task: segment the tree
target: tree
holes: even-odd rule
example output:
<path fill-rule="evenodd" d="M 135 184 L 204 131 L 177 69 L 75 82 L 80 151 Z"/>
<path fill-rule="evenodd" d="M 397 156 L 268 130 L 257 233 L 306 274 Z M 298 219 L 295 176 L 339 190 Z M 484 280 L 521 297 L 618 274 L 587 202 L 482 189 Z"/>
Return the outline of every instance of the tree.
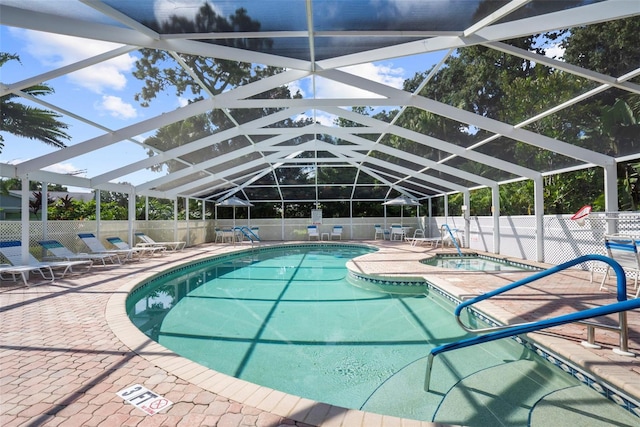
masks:
<path fill-rule="evenodd" d="M 69 126 L 57 119 L 62 116 L 50 110 L 32 107 L 13 101 L 18 95 L 10 93 L 0 97 L 0 132 L 5 132 L 25 138 L 38 140 L 54 147 L 61 148 L 66 146 L 63 140 L 69 140 L 70 136 L 65 131 Z M 54 92 L 53 88 L 43 83 L 22 90 L 29 95 L 37 97 L 50 94 Z M 19 56 L 6 53 L 0 53 L 0 67 L 10 60 L 20 61 Z M 0 151 L 2 150 L 4 139 L 0 133 Z"/>

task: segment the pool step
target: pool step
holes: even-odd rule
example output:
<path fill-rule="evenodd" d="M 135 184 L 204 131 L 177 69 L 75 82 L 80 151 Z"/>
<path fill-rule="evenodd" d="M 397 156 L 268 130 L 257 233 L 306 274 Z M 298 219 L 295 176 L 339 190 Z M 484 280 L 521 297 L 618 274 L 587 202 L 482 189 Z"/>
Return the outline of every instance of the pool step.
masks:
<path fill-rule="evenodd" d="M 470 375 L 462 379 L 447 392 L 434 416 L 434 421 L 444 423 L 467 425 L 524 426 L 528 425 L 530 411 L 539 399 L 558 388 L 570 386 L 571 382 L 565 381 L 563 377 L 558 380 L 550 374 L 549 368 L 530 360 L 518 360 L 501 365 L 485 369 Z"/>
<path fill-rule="evenodd" d="M 468 425 L 518 426 L 613 426 L 638 426 L 640 419 L 621 408 L 613 402 L 602 398 L 596 391 L 585 386 L 576 379 L 567 375 L 553 375 L 556 368 L 542 365 L 530 360 L 518 360 L 502 365 L 482 370 L 463 379 L 448 392 L 442 401 L 434 417 L 435 422 Z"/>
<path fill-rule="evenodd" d="M 556 391 L 542 398 L 531 411 L 531 426 L 538 426 L 548 425 L 563 426 L 640 426 L 640 418 L 627 411 L 622 411 L 613 401 L 604 401 L 595 390 L 584 387 L 573 387 Z"/>

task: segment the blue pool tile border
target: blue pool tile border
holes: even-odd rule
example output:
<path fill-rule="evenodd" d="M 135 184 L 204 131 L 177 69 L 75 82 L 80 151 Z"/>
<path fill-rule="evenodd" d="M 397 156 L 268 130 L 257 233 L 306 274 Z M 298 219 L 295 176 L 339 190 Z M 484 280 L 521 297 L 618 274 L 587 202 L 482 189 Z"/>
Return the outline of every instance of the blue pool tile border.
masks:
<path fill-rule="evenodd" d="M 533 265 L 505 258 L 497 257 L 476 253 L 466 253 L 461 256 L 455 253 L 441 253 L 420 261 L 422 264 L 430 265 L 429 261 L 436 259 L 457 258 L 475 258 L 489 261 L 502 263 L 514 267 L 529 271 L 541 271 L 543 268 Z"/>

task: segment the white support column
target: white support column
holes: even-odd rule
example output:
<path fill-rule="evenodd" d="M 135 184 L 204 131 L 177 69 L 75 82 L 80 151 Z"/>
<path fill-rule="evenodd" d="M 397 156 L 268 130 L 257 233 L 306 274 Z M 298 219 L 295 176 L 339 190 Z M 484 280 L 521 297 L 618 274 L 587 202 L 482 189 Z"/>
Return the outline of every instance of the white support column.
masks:
<path fill-rule="evenodd" d="M 431 226 L 432 220 L 431 222 L 432 216 L 432 199 L 430 196 L 428 199 L 428 213 L 427 218 L 428 230 L 428 237 L 434 236 L 433 235 L 431 231 Z"/>
<path fill-rule="evenodd" d="M 464 237 L 465 245 L 462 245 L 466 248 L 470 248 L 470 192 L 466 190 L 463 194 L 463 205 L 464 209 L 463 209 L 462 213 L 464 220 L 464 228 L 465 226 Z"/>
<path fill-rule="evenodd" d="M 147 196 L 145 196 L 145 221 L 148 221 L 149 219 L 149 197 Z"/>
<path fill-rule="evenodd" d="M 23 264 L 29 264 L 29 252 L 30 238 L 29 234 L 30 224 L 29 199 L 30 192 L 29 189 L 29 181 L 28 177 L 21 178 L 21 192 L 22 190 L 21 199 L 21 256 Z"/>
<path fill-rule="evenodd" d="M 285 204 L 284 199 L 281 203 L 281 238 L 284 242 L 285 238 Z"/>
<path fill-rule="evenodd" d="M 615 162 L 604 167 L 604 178 L 605 210 L 605 214 L 612 212 L 617 212 L 619 209 L 618 204 L 617 171 L 617 166 Z M 618 226 L 616 219 L 606 219 L 607 227 L 606 234 L 616 234 Z"/>
<path fill-rule="evenodd" d="M 350 240 L 354 239 L 353 238 L 353 201 L 351 200 L 349 200 L 350 212 Z"/>
<path fill-rule="evenodd" d="M 42 198 L 42 210 L 41 219 L 43 230 L 43 237 L 46 241 L 48 233 L 48 182 L 42 182 L 42 192 L 41 190 Z"/>
<path fill-rule="evenodd" d="M 174 240 L 177 241 L 177 236 L 178 216 L 178 201 L 177 196 L 174 200 L 174 211 L 173 215 L 174 223 Z"/>
<path fill-rule="evenodd" d="M 101 192 L 99 189 L 95 190 L 96 206 L 96 225 L 97 229 L 96 232 L 98 236 L 100 235 L 101 213 Z"/>
<path fill-rule="evenodd" d="M 493 235 L 493 253 L 498 254 L 500 253 L 500 214 L 499 191 L 499 187 L 497 184 L 492 187 L 492 205 L 491 209 L 492 211 L 494 232 Z"/>
<path fill-rule="evenodd" d="M 133 226 L 136 219 L 136 198 L 135 187 L 132 186 L 130 191 L 128 194 L 128 223 L 127 238 L 129 243 L 130 241 L 130 246 L 135 246 L 134 239 L 134 228 Z"/>
<path fill-rule="evenodd" d="M 539 262 L 544 262 L 544 181 L 541 174 L 534 179 L 534 207 L 536 243 L 536 260 Z"/>
<path fill-rule="evenodd" d="M 189 202 L 189 198 L 185 196 L 185 213 L 186 227 L 187 231 L 186 234 L 186 246 L 190 246 L 189 237 L 189 229 L 190 217 Z M 176 241 L 178 240 L 176 235 Z"/>
<path fill-rule="evenodd" d="M 447 223 L 447 218 L 449 217 L 448 200 L 448 196 L 446 193 L 444 196 L 443 194 L 444 206 L 444 213 L 445 223 Z"/>

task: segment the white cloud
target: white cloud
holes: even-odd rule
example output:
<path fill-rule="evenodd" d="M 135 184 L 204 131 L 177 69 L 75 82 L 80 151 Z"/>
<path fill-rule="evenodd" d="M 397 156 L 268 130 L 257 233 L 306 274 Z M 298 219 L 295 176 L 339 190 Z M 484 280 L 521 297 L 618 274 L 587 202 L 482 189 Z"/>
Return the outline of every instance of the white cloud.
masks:
<path fill-rule="evenodd" d="M 155 17 L 158 22 L 163 22 L 172 16 L 176 16 L 188 19 L 193 21 L 204 2 L 203 0 L 155 0 L 153 7 Z M 221 11 L 213 2 L 209 2 L 209 4 L 218 15 L 225 16 Z"/>
<path fill-rule="evenodd" d="M 554 59 L 562 60 L 562 59 L 564 55 L 565 49 L 561 47 L 559 43 L 546 48 L 545 52 L 545 56 Z"/>
<path fill-rule="evenodd" d="M 110 115 L 117 118 L 124 119 L 131 119 L 137 117 L 137 112 L 135 108 L 130 104 L 123 101 L 120 97 L 103 95 L 101 101 L 95 106 L 99 110 L 106 111 Z"/>
<path fill-rule="evenodd" d="M 305 86 L 309 86 L 311 83 L 311 77 L 293 82 L 287 85 L 292 96 L 294 95 L 299 91 L 303 98 L 307 97 L 306 96 L 306 92 L 304 88 Z"/>
<path fill-rule="evenodd" d="M 53 34 L 44 33 L 28 30 L 15 30 L 14 34 L 24 40 L 26 44 L 25 50 L 47 67 L 55 68 L 71 64 L 117 48 L 118 44 Z M 127 82 L 125 73 L 129 73 L 133 68 L 136 58 L 130 54 L 126 54 L 70 74 L 67 76 L 72 83 L 96 93 L 103 93 L 104 89 L 120 90 L 124 89 Z"/>
<path fill-rule="evenodd" d="M 341 70 L 364 78 L 396 88 L 401 88 L 405 79 L 403 75 L 405 71 L 401 68 L 395 68 L 388 64 L 379 64 L 367 63 L 359 65 L 342 68 Z M 316 96 L 319 98 L 344 98 L 349 97 L 378 98 L 382 96 L 362 89 L 349 86 L 328 79 L 316 78 Z"/>
<path fill-rule="evenodd" d="M 77 176 L 86 177 L 86 171 L 79 173 L 81 169 L 70 163 L 58 163 L 44 168 L 43 170 L 61 174 L 73 174 Z"/>
<path fill-rule="evenodd" d="M 178 105 L 180 108 L 183 107 L 187 106 L 189 104 L 189 100 L 186 98 L 182 97 L 178 97 Z"/>
<path fill-rule="evenodd" d="M 327 113 L 321 111 L 317 111 L 315 117 L 315 121 L 321 124 L 326 126 L 331 127 L 335 126 L 334 121 L 337 117 L 337 116 Z M 307 113 L 303 113 L 294 118 L 294 120 L 313 119 L 314 117 Z"/>

